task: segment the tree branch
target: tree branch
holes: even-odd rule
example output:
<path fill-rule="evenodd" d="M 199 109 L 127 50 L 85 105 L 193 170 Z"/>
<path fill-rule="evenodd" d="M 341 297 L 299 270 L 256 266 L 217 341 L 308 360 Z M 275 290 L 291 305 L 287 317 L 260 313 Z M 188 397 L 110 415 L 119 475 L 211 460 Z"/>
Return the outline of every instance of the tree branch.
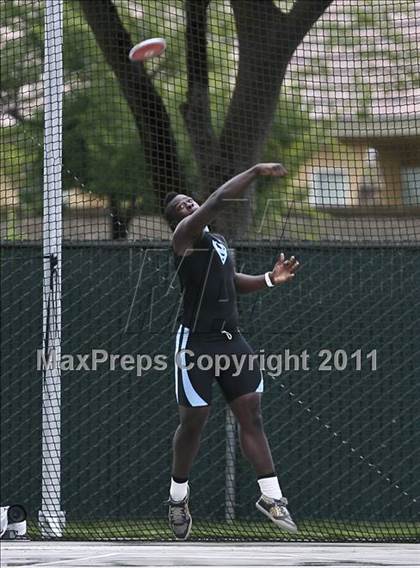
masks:
<path fill-rule="evenodd" d="M 208 65 L 207 56 L 207 10 L 210 0 L 186 0 L 185 4 L 186 16 L 186 44 L 188 89 L 186 102 L 182 104 L 180 108 L 192 145 L 194 154 L 202 177 L 207 178 L 209 174 L 210 158 L 215 153 L 217 146 L 217 140 L 212 127 L 209 97 Z"/>
<path fill-rule="evenodd" d="M 106 60 L 116 76 L 123 94 L 134 117 L 143 147 L 145 159 L 150 169 L 153 187 L 158 197 L 162 209 L 164 196 L 168 192 L 174 190 L 181 191 L 184 186 L 184 178 L 178 156 L 176 142 L 171 130 L 170 119 L 161 98 L 155 89 L 143 64 L 131 63 L 128 58 L 128 53 L 132 46 L 131 38 L 122 23 L 115 7 L 111 0 L 79 0 L 82 9 L 88 23 Z"/>
<path fill-rule="evenodd" d="M 296 0 L 288 15 L 288 19 L 290 20 L 290 25 L 293 26 L 295 32 L 293 38 L 297 42 L 296 47 L 297 47 L 304 37 L 315 23 L 324 13 L 334 0 Z"/>
<path fill-rule="evenodd" d="M 236 168 L 249 167 L 259 156 L 267 137 L 276 108 L 280 88 L 289 59 L 291 49 L 284 35 L 286 20 L 286 16 L 273 4 L 272 0 L 261 0 L 257 2 L 250 0 L 231 0 L 233 9 L 239 44 L 239 65 L 235 88 L 220 138 L 221 151 L 228 162 L 234 155 L 241 156 L 241 162 Z"/>
<path fill-rule="evenodd" d="M 289 13 L 285 13 L 278 9 L 272 0 L 231 0 L 239 43 L 239 65 L 235 88 L 219 141 L 219 164 L 221 181 L 259 161 L 275 115 L 281 86 L 289 63 L 293 53 L 311 27 L 333 0 L 297 0 Z M 248 195 L 249 201 L 239 213 L 242 219 L 248 218 L 252 202 L 252 188 Z M 220 222 L 229 225 L 223 218 Z"/>

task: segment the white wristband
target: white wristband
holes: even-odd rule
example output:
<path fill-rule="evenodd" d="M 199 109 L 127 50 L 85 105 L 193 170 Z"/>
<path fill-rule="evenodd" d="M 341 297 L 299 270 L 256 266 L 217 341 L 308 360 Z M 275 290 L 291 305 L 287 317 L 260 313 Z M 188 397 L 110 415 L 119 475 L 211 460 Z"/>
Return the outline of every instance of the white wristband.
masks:
<path fill-rule="evenodd" d="M 270 273 L 268 272 L 267 271 L 264 275 L 265 281 L 268 287 L 273 287 L 275 286 L 271 280 L 270 277 Z"/>

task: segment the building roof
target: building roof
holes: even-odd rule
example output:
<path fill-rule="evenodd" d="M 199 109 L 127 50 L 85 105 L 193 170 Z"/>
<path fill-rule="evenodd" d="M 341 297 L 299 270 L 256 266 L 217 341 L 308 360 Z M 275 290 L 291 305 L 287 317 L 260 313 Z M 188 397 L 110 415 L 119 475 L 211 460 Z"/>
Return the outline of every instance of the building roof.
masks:
<path fill-rule="evenodd" d="M 390 139 L 394 140 L 397 138 L 401 139 L 416 138 L 420 139 L 420 113 L 419 116 L 403 116 L 399 115 L 395 116 L 378 117 L 362 120 L 355 118 L 349 118 L 339 121 L 336 129 L 334 133 L 338 138 L 344 142 L 352 141 L 354 142 L 359 141 L 374 142 L 380 140 Z"/>

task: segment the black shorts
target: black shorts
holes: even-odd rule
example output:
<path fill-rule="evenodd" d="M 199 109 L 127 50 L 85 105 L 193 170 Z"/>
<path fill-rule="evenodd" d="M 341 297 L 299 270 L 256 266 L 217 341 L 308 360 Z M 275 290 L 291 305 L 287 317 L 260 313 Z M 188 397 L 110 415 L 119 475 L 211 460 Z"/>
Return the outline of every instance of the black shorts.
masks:
<path fill-rule="evenodd" d="M 175 391 L 178 404 L 187 407 L 196 407 L 207 406 L 211 404 L 213 379 L 218 382 L 227 401 L 231 402 L 239 396 L 254 392 L 263 393 L 263 377 L 258 362 L 258 358 L 239 331 L 212 333 L 191 333 L 187 327 L 181 325 L 177 333 L 175 351 Z"/>

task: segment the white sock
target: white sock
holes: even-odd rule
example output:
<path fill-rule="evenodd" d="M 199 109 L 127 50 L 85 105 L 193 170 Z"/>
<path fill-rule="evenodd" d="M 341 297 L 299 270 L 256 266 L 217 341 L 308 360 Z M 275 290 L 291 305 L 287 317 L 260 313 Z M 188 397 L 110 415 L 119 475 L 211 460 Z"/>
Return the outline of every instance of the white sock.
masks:
<path fill-rule="evenodd" d="M 175 481 L 171 478 L 170 494 L 170 498 L 174 501 L 180 501 L 184 499 L 187 495 L 188 489 L 188 481 L 181 483 L 179 483 Z"/>
<path fill-rule="evenodd" d="M 265 477 L 257 480 L 262 494 L 271 499 L 279 499 L 282 497 L 282 493 L 277 476 L 270 477 Z"/>

